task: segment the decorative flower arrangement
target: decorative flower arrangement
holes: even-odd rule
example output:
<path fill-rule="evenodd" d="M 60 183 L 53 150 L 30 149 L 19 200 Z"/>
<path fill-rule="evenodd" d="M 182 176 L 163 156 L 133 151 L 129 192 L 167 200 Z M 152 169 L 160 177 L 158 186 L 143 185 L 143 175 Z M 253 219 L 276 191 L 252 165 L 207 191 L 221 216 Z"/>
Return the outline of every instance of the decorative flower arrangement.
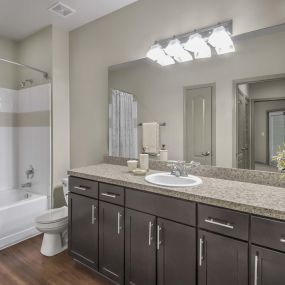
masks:
<path fill-rule="evenodd" d="M 282 178 L 285 178 L 285 142 L 283 148 L 281 146 L 274 157 L 273 155 L 272 161 L 274 161 L 275 162 L 278 169 L 282 174 Z"/>

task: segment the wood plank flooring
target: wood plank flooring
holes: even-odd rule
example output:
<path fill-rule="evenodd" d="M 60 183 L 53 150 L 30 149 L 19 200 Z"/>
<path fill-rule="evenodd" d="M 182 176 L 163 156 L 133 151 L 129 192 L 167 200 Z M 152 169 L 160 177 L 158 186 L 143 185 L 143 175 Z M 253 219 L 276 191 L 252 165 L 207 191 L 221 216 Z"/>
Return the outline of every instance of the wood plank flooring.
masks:
<path fill-rule="evenodd" d="M 44 257 L 40 252 L 42 237 L 41 235 L 25 241 L 21 243 L 0 251 L 0 285 L 111 285 L 111 283 L 105 280 L 100 276 L 71 259 L 66 252 L 61 253 L 53 257 Z"/>

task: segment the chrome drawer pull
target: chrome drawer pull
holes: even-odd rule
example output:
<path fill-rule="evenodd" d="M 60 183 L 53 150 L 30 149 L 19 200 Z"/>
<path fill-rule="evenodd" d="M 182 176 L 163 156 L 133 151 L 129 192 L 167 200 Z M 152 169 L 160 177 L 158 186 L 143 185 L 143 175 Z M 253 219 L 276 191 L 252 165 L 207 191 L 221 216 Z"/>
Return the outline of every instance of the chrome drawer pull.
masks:
<path fill-rule="evenodd" d="M 150 220 L 149 223 L 149 228 L 148 243 L 150 247 L 151 245 L 151 243 L 153 239 L 152 234 L 152 230 L 153 224 Z"/>
<path fill-rule="evenodd" d="M 103 196 L 104 196 L 115 199 L 115 198 L 118 196 L 114 194 L 102 193 L 100 194 Z"/>
<path fill-rule="evenodd" d="M 259 260 L 258 255 L 255 255 L 255 259 L 254 270 L 254 285 L 257 285 L 258 283 L 258 264 Z"/>
<path fill-rule="evenodd" d="M 207 218 L 209 219 L 205 219 L 205 222 L 211 224 L 223 227 L 230 229 L 234 229 L 234 226 L 230 223 L 224 223 L 216 221 L 212 218 Z"/>
<path fill-rule="evenodd" d="M 74 189 L 76 189 L 81 191 L 85 191 L 89 189 L 89 188 L 84 187 L 80 186 L 74 186 Z"/>
<path fill-rule="evenodd" d="M 280 242 L 285 243 L 285 238 L 281 238 L 280 241 Z"/>
<path fill-rule="evenodd" d="M 160 233 L 162 228 L 158 225 L 157 228 L 157 250 L 161 249 L 160 248 L 161 242 L 160 237 Z"/>
<path fill-rule="evenodd" d="M 200 238 L 199 243 L 199 266 L 201 267 L 203 263 L 204 258 L 203 254 L 204 240 L 203 238 Z"/>
<path fill-rule="evenodd" d="M 95 210 L 98 208 L 96 206 L 92 205 L 92 216 L 91 220 L 92 224 L 95 224 L 96 220 L 95 214 Z"/>
<path fill-rule="evenodd" d="M 120 212 L 118 212 L 118 236 L 120 233 L 122 228 L 121 225 L 121 216 L 122 216 Z"/>

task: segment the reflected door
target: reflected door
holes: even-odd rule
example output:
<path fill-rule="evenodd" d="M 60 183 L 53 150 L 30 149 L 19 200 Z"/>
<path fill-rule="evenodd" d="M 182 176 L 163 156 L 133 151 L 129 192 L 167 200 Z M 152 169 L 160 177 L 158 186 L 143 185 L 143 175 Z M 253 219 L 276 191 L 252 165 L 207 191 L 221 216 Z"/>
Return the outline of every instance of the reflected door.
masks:
<path fill-rule="evenodd" d="M 193 160 L 201 163 L 202 164 L 212 165 L 212 87 L 202 87 L 200 88 L 190 89 L 186 90 L 185 97 L 185 139 L 184 156 L 186 161 L 188 162 Z"/>
<path fill-rule="evenodd" d="M 271 163 L 273 155 L 276 155 L 276 151 L 278 151 L 279 147 L 283 147 L 285 140 L 285 111 L 280 111 L 276 112 L 269 112 L 269 160 Z"/>

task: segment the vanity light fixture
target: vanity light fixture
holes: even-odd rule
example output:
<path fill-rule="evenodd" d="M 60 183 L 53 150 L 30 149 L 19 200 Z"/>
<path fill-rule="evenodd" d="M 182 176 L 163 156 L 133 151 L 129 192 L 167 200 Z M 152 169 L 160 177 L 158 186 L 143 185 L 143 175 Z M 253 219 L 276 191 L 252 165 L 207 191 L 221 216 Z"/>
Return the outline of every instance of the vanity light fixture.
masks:
<path fill-rule="evenodd" d="M 223 26 L 221 26 L 214 29 L 208 40 L 208 43 L 214 47 L 218 55 L 219 55 L 236 51 L 232 40 L 230 35 Z"/>
<path fill-rule="evenodd" d="M 184 44 L 184 48 L 189 51 L 192 52 L 193 52 L 194 56 L 196 59 L 207 58 L 211 57 L 211 49 L 209 46 L 199 33 L 195 33 L 195 34 L 189 36 L 189 37 L 188 41 Z"/>
<path fill-rule="evenodd" d="M 170 38 L 158 41 L 151 47 L 146 56 L 152 60 L 164 66 L 173 64 L 176 62 L 180 63 L 193 60 L 193 56 L 195 59 L 210 58 L 214 54 L 221 55 L 226 53 L 235 52 L 235 47 L 231 37 L 232 27 L 232 21 L 229 20 L 210 26 L 175 36 L 175 38 Z"/>
<path fill-rule="evenodd" d="M 170 56 L 166 55 L 166 54 L 162 48 L 160 44 L 154 44 L 150 49 L 147 54 L 146 56 L 152 60 L 158 63 L 163 66 L 165 66 L 170 65 L 175 63 L 175 61 Z"/>
<path fill-rule="evenodd" d="M 171 39 L 167 46 L 164 50 L 168 55 L 173 57 L 179 63 L 193 60 L 193 58 L 191 54 L 183 48 L 179 39 L 173 39 L 172 41 Z"/>

